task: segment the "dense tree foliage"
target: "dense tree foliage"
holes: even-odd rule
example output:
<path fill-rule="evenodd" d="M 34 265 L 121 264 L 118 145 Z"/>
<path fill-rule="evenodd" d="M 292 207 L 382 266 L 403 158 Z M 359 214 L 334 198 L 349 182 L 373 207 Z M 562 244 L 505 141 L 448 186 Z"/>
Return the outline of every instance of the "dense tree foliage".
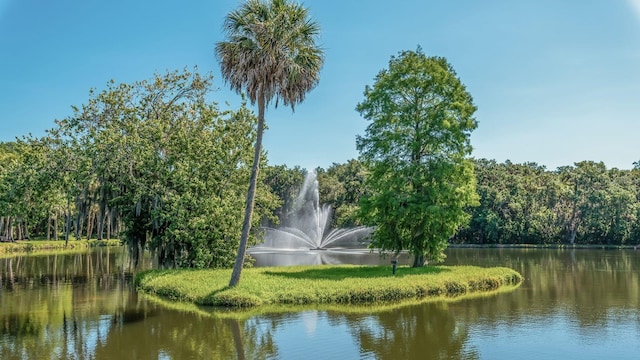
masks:
<path fill-rule="evenodd" d="M 321 168 L 317 168 L 320 196 L 321 202 L 331 204 L 333 211 L 331 224 L 335 227 L 349 227 L 362 225 L 361 220 L 358 213 L 360 201 L 366 194 L 364 185 L 367 174 L 367 172 L 362 162 L 353 159 L 343 164 L 335 163 L 325 170 Z"/>
<path fill-rule="evenodd" d="M 273 194 L 277 196 L 281 202 L 279 207 L 275 210 L 273 219 L 263 218 L 263 225 L 270 226 L 276 226 L 291 215 L 294 210 L 295 201 L 304 180 L 307 171 L 299 167 L 288 168 L 286 165 L 279 165 L 277 166 L 268 166 L 263 169 L 265 183 Z"/>
<path fill-rule="evenodd" d="M 637 220 L 640 215 L 640 169 L 631 170 L 607 169 L 603 163 L 585 161 L 551 171 L 534 163 L 516 164 L 509 162 L 499 164 L 492 160 L 476 160 L 477 188 L 480 195 L 480 206 L 471 209 L 472 219 L 469 227 L 461 230 L 455 237 L 455 242 L 486 244 L 526 243 L 531 244 L 638 244 L 640 240 L 640 227 Z"/>
<path fill-rule="evenodd" d="M 0 204 L 6 229 L 36 219 L 63 217 L 66 238 L 73 228 L 76 239 L 85 236 L 109 237 L 115 232 L 125 240 L 136 259 L 140 249 L 150 248 L 165 266 L 198 267 L 232 266 L 238 244 L 245 188 L 248 181 L 256 132 L 256 117 L 243 106 L 236 111 L 221 112 L 216 104 L 205 99 L 211 88 L 211 77 L 185 71 L 156 75 L 152 80 L 125 84 L 109 83 L 104 91 L 91 94 L 88 103 L 74 110 L 74 115 L 62 120 L 41 139 L 30 138 L 2 146 L 2 157 L 8 165 L 0 175 L 0 186 L 9 190 L 2 192 Z M 278 205 L 277 199 L 261 181 L 256 193 L 257 210 L 256 225 L 262 217 L 270 215 Z"/>
<path fill-rule="evenodd" d="M 58 122 L 43 138 L 27 137 L 0 144 L 0 241 L 33 237 L 61 239 L 120 237 L 128 244 L 134 256 L 142 249 L 151 249 L 165 266 L 198 267 L 232 266 L 239 245 L 246 185 L 249 180 L 258 120 L 246 107 L 224 112 L 208 99 L 212 78 L 187 71 L 156 75 L 153 79 L 129 84 L 109 83 L 104 91 L 90 93 L 90 99 L 71 116 Z M 365 162 L 358 159 L 317 169 L 321 202 L 333 205 L 333 227 L 357 226 L 388 214 L 388 233 L 381 233 L 376 246 L 394 251 L 410 244 L 384 243 L 405 235 L 422 236 L 437 244 L 428 250 L 437 255 L 449 236 L 435 238 L 437 221 L 419 213 L 426 208 L 434 218 L 463 219 L 458 211 L 449 217 L 441 208 L 444 204 L 460 204 L 460 193 L 453 192 L 455 181 L 473 178 L 469 171 L 473 168 L 480 205 L 466 207 L 471 216 L 468 226 L 460 226 L 450 242 L 480 244 L 587 244 L 640 245 L 640 166 L 636 162 L 632 170 L 609 169 L 602 163 L 585 161 L 551 171 L 535 163 L 518 164 L 477 158 L 472 168 L 464 158 L 459 168 L 449 168 L 433 153 L 422 161 L 412 162 L 421 151 L 432 151 L 427 147 L 411 147 L 419 136 L 429 140 L 430 147 L 439 140 L 455 140 L 447 132 L 465 128 L 449 118 L 449 111 L 427 130 L 419 133 L 421 123 L 414 118 L 412 126 L 404 128 L 400 117 L 390 116 L 386 125 L 372 130 L 389 137 L 373 137 L 374 131 L 359 140 Z M 256 214 L 252 223 L 272 226 L 289 215 L 307 170 L 298 167 L 268 166 L 263 155 L 256 193 Z M 373 87 L 367 93 L 371 98 L 358 107 L 375 115 L 385 100 Z M 460 190 L 470 200 L 472 183 Z M 259 232 L 253 232 L 249 244 L 259 240 Z M 398 231 L 403 226 L 415 226 L 408 232 Z M 462 135 L 460 149 L 469 147 Z M 410 104 L 398 111 L 412 110 Z M 379 79 L 391 76 L 383 71 Z M 392 137 L 398 129 L 403 136 Z"/>
<path fill-rule="evenodd" d="M 569 244 L 588 245 L 592 244 L 635 245 L 640 244 L 640 169 L 635 168 L 630 170 L 608 169 L 601 163 L 585 161 L 551 170 L 535 163 L 518 164 L 510 162 L 498 163 L 494 160 L 475 159 L 474 166 L 480 205 L 467 208 L 471 216 L 468 226 L 460 228 L 450 242 L 477 244 Z M 364 180 L 368 175 L 361 160 L 350 160 L 343 164 L 335 163 L 327 169 L 317 168 L 320 190 L 320 202 L 332 204 L 334 211 L 331 226 L 344 227 L 360 224 L 359 218 L 345 220 L 340 214 L 348 213 L 353 209 L 360 210 L 359 201 L 368 192 Z M 293 201 L 302 183 L 305 172 L 301 168 L 267 167 L 268 186 L 285 202 Z M 283 207 L 275 212 L 278 216 L 286 212 Z"/>
<path fill-rule="evenodd" d="M 493 160 L 477 159 L 474 166 L 481 205 L 467 209 L 472 215 L 469 226 L 460 229 L 452 241 L 458 243 L 485 244 L 589 244 L 640 245 L 640 169 L 625 170 L 605 168 L 603 164 L 585 161 L 551 171 L 535 163 L 516 164 L 511 162 L 499 163 Z M 70 231 L 73 237 L 98 237 L 97 228 L 99 205 L 95 190 L 90 187 L 79 188 L 78 196 L 67 197 L 65 189 L 61 185 L 65 175 L 62 171 L 52 172 L 59 164 L 71 161 L 58 161 L 41 139 L 22 140 L 0 144 L 0 237 L 21 239 L 29 236 L 63 238 L 67 227 L 67 198 L 71 199 Z M 318 168 L 321 202 L 331 204 L 334 209 L 332 226 L 343 227 L 360 224 L 360 219 L 351 215 L 359 209 L 359 200 L 366 192 L 364 180 L 367 174 L 362 163 L 355 159 L 343 164 L 335 163 L 327 169 Z M 298 167 L 291 168 L 280 166 L 264 166 L 263 178 L 265 201 L 274 210 L 261 218 L 263 225 L 273 226 L 292 211 L 295 198 L 302 184 L 306 171 Z M 117 215 L 117 206 L 107 204 L 110 212 L 103 224 L 104 237 L 117 236 L 124 227 L 124 217 Z M 236 251 L 226 248 L 232 255 Z M 234 184 L 242 189 L 243 184 Z M 210 244 L 212 248 L 219 244 Z"/>
<path fill-rule="evenodd" d="M 405 51 L 390 60 L 388 69 L 383 70 L 376 76 L 374 85 L 365 89 L 365 98 L 356 108 L 370 122 L 364 136 L 357 139 L 357 147 L 371 173 L 365 183 L 370 192 L 361 202 L 365 223 L 376 227 L 372 237 L 372 246 L 383 251 L 399 252 L 406 249 L 415 256 L 414 266 L 422 266 L 427 261 L 440 261 L 449 239 L 469 219 L 464 207 L 475 204 L 477 200 L 472 162 L 468 158 L 471 152 L 470 133 L 478 126 L 473 116 L 476 109 L 471 96 L 457 77 L 451 65 L 443 58 L 426 56 L 420 49 L 416 51 Z"/>
<path fill-rule="evenodd" d="M 216 53 L 220 61 L 222 74 L 233 90 L 246 93 L 253 104 L 258 103 L 258 123 L 253 162 L 239 248 L 229 286 L 235 286 L 239 282 L 244 261 L 244 256 L 251 228 L 255 195 L 256 193 L 263 133 L 265 121 L 264 115 L 266 107 L 275 97 L 277 106 L 279 100 L 294 109 L 295 105 L 303 101 L 307 93 L 317 85 L 323 61 L 323 52 L 318 45 L 319 27 L 310 17 L 308 10 L 301 5 L 289 0 L 246 0 L 240 7 L 227 15 L 224 24 L 227 40 L 219 42 L 216 46 Z"/>

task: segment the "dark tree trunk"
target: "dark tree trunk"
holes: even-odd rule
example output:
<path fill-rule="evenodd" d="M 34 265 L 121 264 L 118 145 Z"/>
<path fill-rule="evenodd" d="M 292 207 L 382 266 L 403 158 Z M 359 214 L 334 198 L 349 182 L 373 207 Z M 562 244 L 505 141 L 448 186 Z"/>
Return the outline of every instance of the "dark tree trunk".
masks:
<path fill-rule="evenodd" d="M 106 204 L 104 187 L 102 187 L 100 191 L 100 196 L 101 196 L 98 208 L 97 221 L 96 227 L 97 231 L 97 239 L 102 241 L 103 235 L 104 223 L 106 216 L 107 209 Z"/>
<path fill-rule="evenodd" d="M 414 257 L 414 261 L 412 267 L 420 267 L 424 266 L 424 261 L 425 263 L 424 256 L 420 255 L 417 255 Z"/>
<path fill-rule="evenodd" d="M 47 224 L 47 240 L 49 241 L 51 238 L 51 223 L 52 221 L 51 214 L 48 215 Z"/>
<path fill-rule="evenodd" d="M 12 217 L 8 217 L 7 230 L 7 238 L 11 241 L 13 241 L 14 240 L 13 235 L 13 219 Z"/>
<path fill-rule="evenodd" d="M 24 223 L 24 238 L 27 240 L 31 239 L 30 238 L 29 229 L 29 225 L 27 220 L 26 220 L 22 223 Z"/>
<path fill-rule="evenodd" d="M 70 203 L 71 205 L 71 201 L 68 197 L 67 202 L 66 216 L 65 227 L 65 246 L 68 244 L 71 226 L 71 210 Z"/>
<path fill-rule="evenodd" d="M 56 242 L 59 238 L 58 229 L 58 216 L 57 212 L 54 216 L 53 220 L 54 228 L 54 240 L 56 240 Z"/>
<path fill-rule="evenodd" d="M 110 240 L 111 233 L 112 217 L 111 211 L 109 211 L 108 214 L 106 221 L 106 236 L 107 240 Z"/>
<path fill-rule="evenodd" d="M 86 236 L 87 240 L 90 240 L 93 232 L 93 230 L 95 219 L 93 212 L 90 210 L 89 209 L 87 220 L 87 229 Z"/>

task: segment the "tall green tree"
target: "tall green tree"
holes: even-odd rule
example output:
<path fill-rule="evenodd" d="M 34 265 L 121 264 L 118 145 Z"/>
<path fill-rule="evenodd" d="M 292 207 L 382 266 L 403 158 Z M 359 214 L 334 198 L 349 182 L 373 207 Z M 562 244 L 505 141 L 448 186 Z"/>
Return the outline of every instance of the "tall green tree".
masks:
<path fill-rule="evenodd" d="M 58 127 L 50 132 L 51 143 L 62 160 L 51 173 L 65 174 L 59 182 L 69 199 L 75 199 L 78 218 L 86 218 L 88 234 L 92 233 L 93 223 L 99 236 L 116 219 L 121 225 L 123 238 L 129 246 L 134 262 L 141 250 L 147 248 L 155 252 L 160 263 L 166 266 L 191 267 L 232 267 L 240 237 L 232 230 L 241 226 L 244 185 L 248 182 L 256 132 L 257 118 L 244 106 L 236 111 L 220 111 L 216 104 L 206 100 L 212 86 L 212 77 L 186 71 L 155 75 L 151 80 L 125 84 L 110 83 L 105 90 L 90 96 L 89 102 L 76 110 L 73 116 L 58 122 Z M 265 185 L 257 191 L 257 220 L 271 213 L 277 202 Z M 82 227 L 78 220 L 76 227 Z"/>
<path fill-rule="evenodd" d="M 229 13 L 225 19 L 224 28 L 228 39 L 216 44 L 215 50 L 221 65 L 222 74 L 233 91 L 246 93 L 252 104 L 258 104 L 258 125 L 254 156 L 239 247 L 229 286 L 234 286 L 238 284 L 245 259 L 245 253 L 248 242 L 257 184 L 265 118 L 265 108 L 275 97 L 277 106 L 279 100 L 294 109 L 295 105 L 303 101 L 307 92 L 317 85 L 323 61 L 323 52 L 318 45 L 319 25 L 311 19 L 307 8 L 288 0 L 247 0 L 236 10 Z"/>
<path fill-rule="evenodd" d="M 379 72 L 372 87 L 367 86 L 364 93 L 365 99 L 356 108 L 365 119 L 371 121 L 364 136 L 357 139 L 357 147 L 370 172 L 366 186 L 371 193 L 363 198 L 361 209 L 367 225 L 376 226 L 370 245 L 383 251 L 399 252 L 407 249 L 414 257 L 413 266 L 423 266 L 425 261 L 442 261 L 449 238 L 453 236 L 458 228 L 468 222 L 469 216 L 464 210 L 468 205 L 477 203 L 473 165 L 468 157 L 471 153 L 470 134 L 478 125 L 473 115 L 476 109 L 471 96 L 456 75 L 451 65 L 443 57 L 427 57 L 419 47 L 417 51 L 403 51 L 391 58 L 388 68 Z"/>

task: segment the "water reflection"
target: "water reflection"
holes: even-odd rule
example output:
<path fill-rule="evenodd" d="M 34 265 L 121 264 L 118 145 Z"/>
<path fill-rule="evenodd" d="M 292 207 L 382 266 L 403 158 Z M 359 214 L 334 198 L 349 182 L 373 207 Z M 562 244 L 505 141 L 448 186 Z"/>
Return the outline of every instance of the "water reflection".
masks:
<path fill-rule="evenodd" d="M 96 348 L 95 357 L 99 359 L 110 359 L 114 358 L 129 359 L 229 359 L 235 358 L 242 359 L 262 359 L 274 356 L 276 352 L 275 345 L 270 339 L 268 335 L 258 336 L 255 328 L 246 325 L 241 321 L 199 317 L 174 311 L 167 311 L 158 316 L 145 316 L 137 321 L 125 323 L 121 322 L 111 326 L 105 337 L 105 341 Z"/>
<path fill-rule="evenodd" d="M 640 305 L 639 288 L 640 252 L 634 251 L 601 250 L 574 250 L 452 249 L 449 253 L 448 261 L 453 264 L 474 262 L 488 266 L 505 265 L 520 271 L 526 279 L 518 291 L 498 296 L 492 301 L 473 300 L 452 306 L 460 322 L 469 325 L 472 333 L 468 347 L 477 350 L 487 358 L 508 358 L 507 354 L 517 353 L 520 359 L 559 358 L 601 358 L 634 359 L 640 347 Z M 509 337 L 507 342 L 498 340 Z"/>
<path fill-rule="evenodd" d="M 404 307 L 395 310 L 363 317 L 355 316 L 345 316 L 360 347 L 361 353 L 379 359 L 477 359 L 478 355 L 473 352 L 467 352 L 464 347 L 468 339 L 468 327 L 460 326 L 446 304 L 442 303 L 429 303 L 421 305 Z"/>
<path fill-rule="evenodd" d="M 600 250 L 517 250 L 495 249 L 474 250 L 464 249 L 451 249 L 447 262 L 451 264 L 466 264 L 470 262 L 487 266 L 508 266 L 518 271 L 526 278 L 521 288 L 504 299 L 511 304 L 502 304 L 494 302 L 480 302 L 485 305 L 503 309 L 507 307 L 514 311 L 525 312 L 530 315 L 544 316 L 557 311 L 571 311 L 579 322 L 586 326 L 599 322 L 611 309 L 640 309 L 640 252 L 634 251 Z"/>
<path fill-rule="evenodd" d="M 199 313 L 167 309 L 136 294 L 131 287 L 132 277 L 125 254 L 119 250 L 102 249 L 95 252 L 70 255 L 26 256 L 0 259 L 0 359 L 201 359 L 313 359 L 342 358 L 383 359 L 485 359 L 592 358 L 598 356 L 618 359 L 635 358 L 640 348 L 640 251 L 489 249 L 449 249 L 447 263 L 513 267 L 524 275 L 526 281 L 516 291 L 450 303 L 428 303 L 379 312 L 351 313 L 328 311 L 308 311 L 261 315 L 242 320 L 230 319 L 212 308 Z M 288 265 L 306 263 L 388 264 L 388 260 L 366 252 L 338 251 L 320 251 L 307 254 L 271 253 L 257 260 L 258 265 Z M 142 266 L 151 267 L 148 258 Z"/>
<path fill-rule="evenodd" d="M 20 256 L 0 260 L 0 308 L 0 359 L 205 359 L 256 359 L 274 357 L 278 349 L 268 333 L 262 333 L 254 322 L 204 317 L 163 308 L 140 297 L 132 288 L 132 276 L 128 266 L 128 258 L 121 251 L 100 250 L 93 252 L 68 255 Z M 148 258 L 145 267 L 151 265 Z"/>
<path fill-rule="evenodd" d="M 117 304 L 126 302 L 131 293 L 125 279 L 126 275 L 118 265 L 115 254 L 108 249 L 101 249 L 94 252 L 68 255 L 17 256 L 0 260 L 0 304 L 2 308 L 0 315 L 0 358 L 5 359 L 21 358 L 36 359 L 59 358 L 89 358 L 112 325 L 111 317 L 117 313 Z"/>

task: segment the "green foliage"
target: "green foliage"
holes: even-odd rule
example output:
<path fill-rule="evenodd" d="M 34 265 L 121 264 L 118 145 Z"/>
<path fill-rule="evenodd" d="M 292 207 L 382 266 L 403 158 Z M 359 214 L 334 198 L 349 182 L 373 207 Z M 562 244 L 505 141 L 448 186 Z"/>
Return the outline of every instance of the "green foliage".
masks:
<path fill-rule="evenodd" d="M 229 274 L 229 270 L 181 270 L 147 271 L 136 276 L 137 287 L 142 291 L 176 300 L 204 305 L 232 307 L 249 307 L 265 305 L 351 304 L 355 305 L 392 303 L 438 297 L 454 297 L 479 292 L 492 291 L 504 286 L 517 285 L 522 281 L 521 274 L 506 268 L 483 268 L 468 266 L 442 267 L 422 267 L 418 268 L 400 267 L 394 276 L 389 267 L 379 266 L 324 266 L 305 266 L 270 268 L 254 268 L 245 270 L 251 274 L 241 284 L 232 288 L 226 287 Z"/>
<path fill-rule="evenodd" d="M 156 74 L 153 79 L 127 84 L 109 82 L 102 92 L 91 91 L 89 101 L 80 108 L 74 108 L 74 115 L 62 120 L 41 139 L 28 138 L 0 147 L 0 156 L 8 165 L 0 169 L 0 191 L 0 211 L 0 229 L 13 233 L 25 233 L 8 228 L 33 229 L 54 228 L 54 239 L 59 228 L 64 229 L 65 239 L 96 235 L 99 241 L 105 236 L 120 235 L 129 247 L 135 260 L 144 249 L 154 250 L 163 266 L 196 267 L 229 267 L 233 263 L 240 236 L 239 231 L 255 138 L 257 119 L 244 105 L 235 111 L 221 111 L 216 104 L 207 99 L 212 86 L 212 77 L 185 70 Z M 254 222 L 257 226 L 261 218 L 270 216 L 279 201 L 261 182 L 256 192 L 257 213 Z M 250 243 L 257 242 L 257 234 L 251 234 Z"/>
<path fill-rule="evenodd" d="M 471 151 L 469 136 L 477 125 L 473 115 L 476 109 L 471 97 L 445 58 L 425 56 L 419 48 L 417 51 L 404 51 L 390 60 L 388 69 L 382 70 L 376 77 L 373 87 L 366 86 L 364 102 L 358 104 L 357 109 L 365 119 L 371 121 L 364 136 L 357 139 L 357 147 L 370 172 L 365 185 L 370 194 L 363 198 L 361 212 L 366 224 L 376 226 L 370 245 L 383 251 L 399 252 L 408 249 L 415 257 L 414 266 L 422 266 L 427 260 L 438 261 L 443 259 L 448 240 L 470 218 L 464 209 L 477 203 L 473 165 L 467 158 Z"/>
<path fill-rule="evenodd" d="M 469 227 L 460 231 L 453 240 L 457 242 L 488 244 L 576 244 L 584 245 L 597 244 L 617 245 L 636 244 L 640 241 L 637 222 L 640 209 L 640 172 L 636 169 L 631 170 L 607 169 L 603 163 L 584 161 L 571 166 L 560 167 L 555 171 L 549 171 L 535 163 L 515 164 L 508 161 L 502 164 L 481 159 L 475 161 L 477 188 L 480 195 L 480 206 L 471 209 L 472 219 Z"/>
<path fill-rule="evenodd" d="M 367 172 L 362 162 L 353 159 L 344 164 L 333 163 L 327 170 L 319 168 L 317 169 L 320 197 L 321 202 L 331 204 L 334 210 L 333 214 L 332 225 L 336 227 L 349 227 L 362 225 L 358 215 L 358 211 L 360 200 L 365 194 L 365 180 Z"/>
<path fill-rule="evenodd" d="M 226 15 L 224 26 L 227 39 L 216 44 L 216 53 L 220 63 L 223 76 L 235 92 L 245 92 L 253 104 L 262 99 L 266 104 L 275 97 L 276 101 L 281 100 L 285 106 L 289 105 L 293 108 L 298 103 L 302 102 L 307 92 L 314 88 L 318 83 L 320 70 L 323 64 L 323 51 L 317 44 L 319 33 L 319 25 L 311 19 L 308 9 L 298 3 L 288 0 L 246 0 L 235 10 Z"/>
<path fill-rule="evenodd" d="M 282 222 L 282 220 L 290 216 L 294 209 L 295 200 L 302 184 L 306 171 L 297 166 L 293 168 L 289 168 L 285 165 L 268 166 L 263 169 L 265 183 L 269 188 L 271 192 L 279 198 L 280 202 L 280 206 L 275 210 L 271 225 L 274 225 Z"/>

